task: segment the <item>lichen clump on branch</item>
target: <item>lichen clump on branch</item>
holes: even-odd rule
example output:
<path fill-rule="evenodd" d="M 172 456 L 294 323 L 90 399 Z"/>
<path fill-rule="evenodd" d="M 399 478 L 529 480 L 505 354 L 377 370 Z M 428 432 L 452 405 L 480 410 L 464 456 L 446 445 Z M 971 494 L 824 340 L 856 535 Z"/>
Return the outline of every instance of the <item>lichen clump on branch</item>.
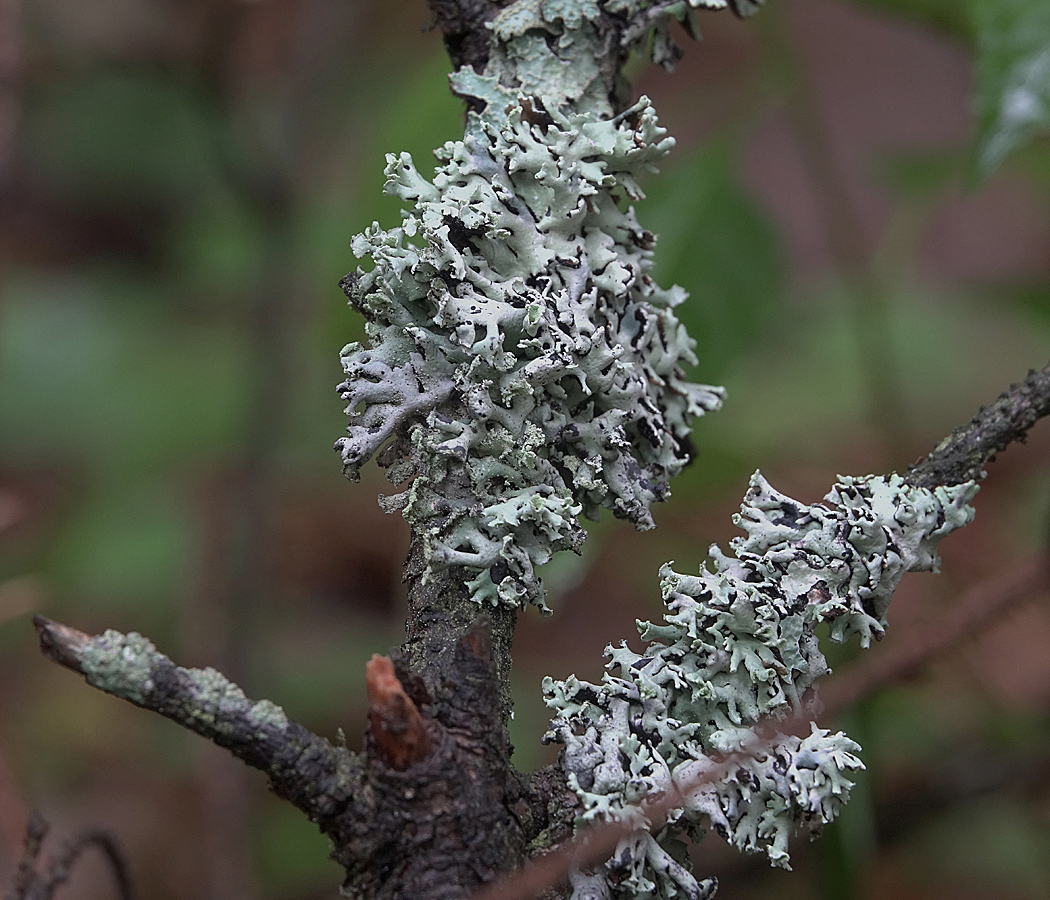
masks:
<path fill-rule="evenodd" d="M 429 567 L 463 566 L 471 573 L 470 590 L 481 603 L 547 606 L 535 568 L 559 550 L 580 548 L 584 537 L 578 516 L 596 517 L 602 506 L 642 528 L 652 527 L 651 504 L 668 496 L 668 481 L 691 459 L 690 421 L 721 404 L 722 389 L 687 382 L 682 366 L 695 363 L 694 343 L 671 310 L 687 296 L 681 288 L 661 289 L 649 275 L 655 237 L 639 225 L 630 202 L 643 196 L 637 182 L 674 146 L 645 98 L 613 117 L 597 72 L 573 85 L 576 96 L 566 96 L 565 65 L 533 23 L 540 7 L 556 11 L 554 27 L 578 43 L 589 28 L 586 3 L 572 20 L 564 3 L 513 4 L 495 20 L 504 78 L 462 70 L 453 78 L 456 89 L 484 107 L 470 115 L 466 137 L 443 146 L 432 182 L 421 176 L 408 154 L 388 155 L 386 190 L 408 204 L 401 226 L 387 230 L 375 225 L 353 239 L 353 253 L 374 263 L 343 281 L 352 304 L 366 316 L 369 345 L 349 344 L 341 354 L 347 380 L 339 387 L 350 418 L 348 436 L 336 443 L 350 478 L 375 454 L 394 483 L 414 479 L 404 492 L 384 500 L 386 509 L 400 509 L 425 540 Z M 566 41 L 552 43 L 564 54 Z"/>
<path fill-rule="evenodd" d="M 581 819 L 618 818 L 647 825 L 635 804 L 674 786 L 684 791 L 717 759 L 752 746 L 755 725 L 807 712 L 802 700 L 817 678 L 829 672 L 814 630 L 827 622 L 832 640 L 844 641 L 856 633 L 864 647 L 883 634 L 888 603 L 905 572 L 937 571 L 937 541 L 972 520 L 973 483 L 929 490 L 908 485 L 899 475 L 842 478 L 821 504 L 806 506 L 778 492 L 756 473 L 735 522 L 748 533 L 732 542 L 732 558 L 711 546 L 712 572 L 704 567 L 696 577 L 679 574 L 666 565 L 660 574 L 667 624 L 638 623 L 647 647 L 639 654 L 624 645 L 606 648 L 609 670 L 600 686 L 570 679 L 543 682 L 548 705 L 557 711 L 546 739 L 565 744 L 564 765 L 585 809 Z M 816 830 L 833 819 L 849 795 L 851 772 L 861 768 L 858 746 L 842 733 L 832 734 L 814 725 L 809 736 L 780 735 L 746 758 L 729 778 L 707 784 L 671 817 L 661 841 L 642 830 L 623 842 L 604 872 L 632 898 L 709 897 L 714 883 L 697 881 L 682 863 L 674 861 L 675 835 L 684 832 L 697 840 L 708 826 L 742 850 L 765 852 L 774 865 L 788 866 L 787 840 L 800 826 Z"/>
<path fill-rule="evenodd" d="M 341 354 L 347 378 L 340 388 L 351 421 L 338 445 L 348 477 L 375 455 L 393 483 L 410 485 L 382 503 L 402 512 L 424 542 L 428 570 L 462 566 L 473 599 L 481 603 L 547 608 L 537 569 L 559 550 L 580 548 L 584 535 L 578 518 L 607 509 L 645 529 L 653 526 L 651 504 L 668 496 L 668 482 L 692 459 L 691 422 L 722 404 L 723 390 L 686 381 L 683 367 L 696 362 L 693 342 L 673 313 L 686 291 L 658 286 L 650 276 L 655 237 L 640 225 L 630 204 L 643 196 L 637 179 L 655 168 L 673 147 L 646 97 L 629 104 L 619 70 L 630 51 L 645 45 L 655 60 L 669 66 L 680 55 L 668 32 L 671 17 L 697 35 L 695 8 L 755 11 L 751 0 L 520 0 L 503 8 L 491 22 L 491 52 L 484 72 L 462 67 L 450 80 L 471 107 L 465 137 L 442 147 L 433 179 L 423 178 L 407 154 L 387 156 L 386 189 L 407 205 L 399 228 L 372 227 L 353 240 L 353 253 L 372 262 L 343 280 L 350 302 L 365 315 L 368 346 L 349 344 Z M 588 819 L 620 819 L 639 827 L 606 864 L 572 874 L 574 900 L 617 897 L 700 900 L 716 885 L 693 877 L 678 836 L 712 827 L 739 848 L 764 852 L 774 864 L 787 865 L 787 839 L 799 826 L 819 827 L 833 818 L 848 796 L 860 749 L 850 738 L 814 726 L 804 737 L 781 733 L 728 777 L 691 791 L 697 776 L 748 745 L 756 726 L 807 712 L 805 694 L 828 669 L 815 633 L 822 623 L 839 642 L 857 634 L 865 647 L 883 634 L 888 601 L 905 572 L 936 570 L 936 542 L 971 518 L 974 483 L 927 491 L 895 476 L 841 479 L 822 504 L 807 506 L 778 493 L 756 474 L 736 522 L 748 533 L 734 541 L 732 558 L 712 547 L 713 568 L 690 577 L 662 569 L 666 625 L 639 624 L 647 649 L 607 648 L 610 672 L 600 685 L 545 679 L 546 702 L 557 712 L 546 739 L 564 744 L 563 767 Z M 689 796 L 658 833 L 651 833 L 640 803 L 676 787 Z"/>

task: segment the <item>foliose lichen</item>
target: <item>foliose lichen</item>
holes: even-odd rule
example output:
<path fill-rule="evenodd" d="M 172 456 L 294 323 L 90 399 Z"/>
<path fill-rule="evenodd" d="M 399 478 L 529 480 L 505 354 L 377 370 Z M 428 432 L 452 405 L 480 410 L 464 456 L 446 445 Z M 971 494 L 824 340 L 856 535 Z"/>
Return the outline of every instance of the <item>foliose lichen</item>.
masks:
<path fill-rule="evenodd" d="M 492 23 L 494 53 L 484 74 L 464 67 L 451 78 L 457 92 L 476 101 L 463 139 L 443 146 L 433 180 L 424 179 L 407 153 L 387 156 L 386 191 L 406 203 L 401 226 L 386 230 L 375 224 L 351 242 L 355 255 L 373 262 L 343 280 L 350 302 L 365 315 L 368 346 L 352 342 L 341 353 L 347 379 L 338 387 L 350 418 L 348 436 L 337 442 L 346 475 L 353 479 L 374 455 L 396 485 L 412 478 L 410 487 L 381 501 L 387 511 L 400 510 L 424 539 L 428 568 L 461 566 L 471 572 L 471 595 L 481 603 L 547 606 L 537 570 L 556 550 L 578 550 L 584 538 L 578 516 L 596 517 L 603 507 L 643 528 L 652 528 L 651 504 L 668 496 L 668 482 L 691 458 L 691 420 L 722 403 L 722 388 L 688 383 L 682 367 L 695 363 L 694 343 L 672 311 L 687 295 L 681 288 L 661 289 L 650 276 L 655 237 L 639 225 L 631 203 L 643 196 L 638 182 L 673 146 L 645 97 L 614 116 L 609 74 L 598 67 L 601 16 L 615 12 L 624 53 L 672 16 L 690 20 L 693 6 L 724 7 L 722 2 L 662 3 L 585 0 L 522 0 L 505 8 Z"/>
<path fill-rule="evenodd" d="M 823 622 L 836 642 L 857 634 L 863 647 L 883 635 L 888 602 L 906 571 L 937 571 L 937 541 L 973 518 L 974 482 L 929 490 L 908 485 L 899 475 L 841 478 L 822 503 L 808 506 L 777 492 L 756 472 L 735 523 L 747 533 L 732 542 L 732 557 L 711 546 L 711 566 L 690 577 L 663 567 L 660 586 L 668 609 L 663 625 L 639 622 L 639 632 L 649 645 L 639 654 L 624 645 L 606 648 L 609 672 L 598 686 L 577 679 L 543 681 L 547 704 L 558 712 L 545 739 L 564 744 L 563 764 L 584 808 L 580 822 L 602 817 L 648 825 L 636 804 L 675 786 L 684 792 L 721 757 L 748 747 L 757 722 L 771 723 L 809 711 L 803 696 L 828 669 L 814 630 Z M 677 835 L 685 833 L 697 840 L 709 826 L 740 849 L 765 852 L 773 865 L 788 866 L 787 840 L 801 826 L 817 829 L 834 818 L 850 792 L 850 773 L 862 767 L 856 744 L 842 733 L 832 734 L 814 725 L 809 736 L 778 735 L 758 753 L 748 754 L 732 776 L 701 786 L 656 837 L 642 830 L 623 842 L 601 873 L 616 894 L 633 898 L 701 898 L 713 893 L 714 883 L 694 879 L 677 848 Z"/>

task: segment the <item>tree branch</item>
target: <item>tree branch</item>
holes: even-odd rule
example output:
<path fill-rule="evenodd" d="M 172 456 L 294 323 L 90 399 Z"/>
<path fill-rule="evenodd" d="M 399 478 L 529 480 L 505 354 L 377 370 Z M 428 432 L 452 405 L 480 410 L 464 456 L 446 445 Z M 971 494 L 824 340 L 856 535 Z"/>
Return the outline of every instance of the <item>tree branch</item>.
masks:
<path fill-rule="evenodd" d="M 916 675 L 925 665 L 996 622 L 1007 609 L 1046 590 L 1050 579 L 1050 561 L 1039 556 L 989 582 L 977 585 L 958 598 L 953 612 L 942 622 L 918 632 L 894 653 L 853 668 L 845 676 L 820 689 L 820 713 L 828 720 L 846 711 L 878 689 Z M 636 819 L 606 821 L 591 826 L 576 837 L 563 842 L 542 856 L 537 856 L 507 879 L 490 884 L 476 894 L 471 900 L 529 900 L 568 878 L 571 873 L 610 858 L 620 841 L 636 831 Z M 768 732 L 804 735 L 810 727 L 809 707 L 786 720 L 758 722 L 748 743 L 687 784 L 674 788 L 639 807 L 655 834 L 672 810 L 684 804 L 689 796 L 706 785 L 717 783 L 748 759 L 761 755 L 768 749 Z"/>
<path fill-rule="evenodd" d="M 1025 440 L 1027 432 L 1038 419 L 1050 414 L 1050 364 L 1038 372 L 1032 370 L 1024 380 L 1005 391 L 989 407 L 982 407 L 970 422 L 956 429 L 947 437 L 924 459 L 912 465 L 905 474 L 905 481 L 920 487 L 933 488 L 940 485 L 948 486 L 981 479 L 983 467 L 1012 442 Z"/>
<path fill-rule="evenodd" d="M 314 822 L 324 822 L 343 810 L 359 777 L 359 762 L 346 749 L 337 747 L 287 718 L 282 709 L 268 700 L 252 702 L 240 688 L 213 669 L 190 669 L 179 667 L 138 633 L 124 634 L 111 630 L 94 637 L 46 618 L 34 616 L 42 652 L 49 659 L 83 675 L 88 683 L 103 691 L 164 716 L 223 747 L 245 763 L 266 773 L 274 792 L 302 810 Z"/>

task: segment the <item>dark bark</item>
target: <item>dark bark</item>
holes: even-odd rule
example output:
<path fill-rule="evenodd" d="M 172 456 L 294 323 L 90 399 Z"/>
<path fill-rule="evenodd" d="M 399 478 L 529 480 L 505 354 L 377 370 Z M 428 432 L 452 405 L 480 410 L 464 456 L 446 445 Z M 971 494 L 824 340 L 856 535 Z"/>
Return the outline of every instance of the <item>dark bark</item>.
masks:
<path fill-rule="evenodd" d="M 531 842 L 546 846 L 570 835 L 574 800 L 559 770 L 549 769 L 527 780 L 512 769 L 505 720 L 507 710 L 493 658 L 488 616 L 478 618 L 455 639 L 448 621 L 464 611 L 447 602 L 444 613 L 426 619 L 439 625 L 435 632 L 420 625 L 425 648 L 435 649 L 440 635 L 449 639 L 419 676 L 406 669 L 403 699 L 418 709 L 420 720 L 411 727 L 426 730 L 426 741 L 408 757 L 390 758 L 389 742 L 367 729 L 364 753 L 356 756 L 289 720 L 273 704 L 254 702 L 216 671 L 181 668 L 139 636 L 110 631 L 97 638 L 39 616 L 35 620 L 45 656 L 85 676 L 92 686 L 167 717 L 224 747 L 247 764 L 266 772 L 273 791 L 302 810 L 334 843 L 333 857 L 348 870 L 344 888 L 350 897 L 407 900 L 414 897 L 461 899 L 520 864 Z"/>
<path fill-rule="evenodd" d="M 405 568 L 405 579 L 408 584 L 408 618 L 406 624 L 406 639 L 395 659 L 402 681 L 408 683 L 418 677 L 433 698 L 440 694 L 440 685 L 449 683 L 453 662 L 451 651 L 460 639 L 472 632 L 475 640 L 487 645 L 483 652 L 492 662 L 500 714 L 500 726 L 504 731 L 511 711 L 510 685 L 511 648 L 518 611 L 504 607 L 492 608 L 485 613 L 485 627 L 479 627 L 480 606 L 471 599 L 466 583 L 468 577 L 458 567 L 440 571 L 427 578 L 422 540 L 416 537 L 412 542 Z"/>
<path fill-rule="evenodd" d="M 445 47 L 455 70 L 465 65 L 480 73 L 484 70 L 490 54 L 490 35 L 485 25 L 511 0 L 429 0 L 429 6 L 434 17 L 433 24 L 442 31 Z"/>
<path fill-rule="evenodd" d="M 1050 414 L 1050 364 L 1039 371 L 1030 371 L 1025 379 L 1006 390 L 988 407 L 982 407 L 970 422 L 956 429 L 926 457 L 911 466 L 904 476 L 907 481 L 920 487 L 933 488 L 939 485 L 953 485 L 981 479 L 984 466 L 1015 441 L 1024 442 L 1028 431 L 1038 419 Z"/>
<path fill-rule="evenodd" d="M 486 623 L 442 649 L 443 667 L 427 669 L 428 678 L 409 686 L 407 693 L 419 704 L 430 739 L 430 752 L 401 772 L 389 766 L 371 728 L 366 735 L 366 768 L 363 784 L 345 821 L 347 830 L 336 835 L 335 859 L 347 868 L 346 890 L 356 898 L 464 898 L 480 886 L 514 867 L 523 856 L 531 810 L 523 782 L 509 766 L 510 751 L 493 664 L 484 651 Z"/>

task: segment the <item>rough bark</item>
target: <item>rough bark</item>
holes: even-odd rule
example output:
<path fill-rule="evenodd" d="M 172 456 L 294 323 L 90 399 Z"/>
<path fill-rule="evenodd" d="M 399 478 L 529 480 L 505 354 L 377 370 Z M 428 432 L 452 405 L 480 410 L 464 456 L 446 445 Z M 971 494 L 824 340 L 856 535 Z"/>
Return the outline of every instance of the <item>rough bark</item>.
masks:
<path fill-rule="evenodd" d="M 1039 371 L 1032 370 L 1025 379 L 1006 390 L 988 407 L 982 407 L 969 423 L 956 429 L 938 445 L 928 456 L 911 466 L 905 474 L 905 480 L 917 486 L 931 488 L 941 485 L 952 485 L 982 479 L 984 466 L 1014 441 L 1024 442 L 1028 431 L 1038 419 L 1050 414 L 1050 364 Z"/>
<path fill-rule="evenodd" d="M 446 50 L 455 70 L 467 64 L 479 73 L 484 69 L 490 55 L 490 36 L 485 26 L 511 0 L 429 0 L 429 6 L 434 17 L 433 24 L 441 30 Z"/>

